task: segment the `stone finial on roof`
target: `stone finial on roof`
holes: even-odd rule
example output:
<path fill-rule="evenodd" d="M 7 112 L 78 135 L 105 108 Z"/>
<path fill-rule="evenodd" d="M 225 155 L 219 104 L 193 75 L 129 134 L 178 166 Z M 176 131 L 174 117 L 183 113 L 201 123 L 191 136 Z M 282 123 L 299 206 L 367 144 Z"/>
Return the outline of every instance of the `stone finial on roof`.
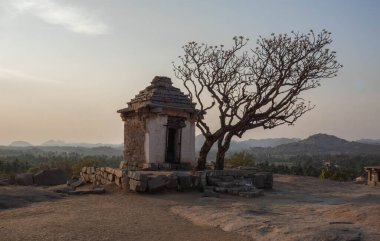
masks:
<path fill-rule="evenodd" d="M 191 102 L 190 98 L 187 96 L 177 88 L 173 86 L 170 78 L 162 76 L 155 76 L 151 82 L 151 85 L 147 87 L 143 90 L 138 93 L 128 104 L 128 108 L 123 109 L 118 111 L 120 113 L 127 112 L 145 107 L 155 107 L 175 109 L 187 112 L 194 113 L 195 111 L 195 104 Z"/>
<path fill-rule="evenodd" d="M 153 87 L 154 86 L 158 87 L 161 86 L 159 87 L 163 87 L 170 88 L 168 87 L 172 86 L 172 82 L 170 78 L 163 76 L 155 76 L 151 83 Z"/>

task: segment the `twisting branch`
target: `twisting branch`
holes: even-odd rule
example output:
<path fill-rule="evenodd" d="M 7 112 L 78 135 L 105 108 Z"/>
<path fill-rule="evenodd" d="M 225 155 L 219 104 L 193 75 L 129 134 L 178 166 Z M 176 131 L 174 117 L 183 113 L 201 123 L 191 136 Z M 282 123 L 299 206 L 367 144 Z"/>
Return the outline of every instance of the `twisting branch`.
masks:
<path fill-rule="evenodd" d="M 233 38 L 234 42 L 230 49 L 226 49 L 223 45 L 215 46 L 190 42 L 183 47 L 184 55 L 179 57 L 180 64 L 174 66 L 175 75 L 182 81 L 190 97 L 198 104 L 197 125 L 206 139 L 199 156 L 198 163 L 198 169 L 204 169 L 208 151 L 214 143 L 218 142 L 217 164 L 216 168 L 223 169 L 224 157 L 233 136 L 241 137 L 248 130 L 260 127 L 270 129 L 283 124 L 293 125 L 298 118 L 315 107 L 300 97 L 301 92 L 318 87 L 321 79 L 334 77 L 342 66 L 336 60 L 336 53 L 326 48 L 332 42 L 330 33 L 324 30 L 316 35 L 312 30 L 306 34 L 295 32 L 289 34 L 272 34 L 270 38 L 264 38 L 260 36 L 256 43 L 257 47 L 248 51 L 244 50 L 249 40 L 241 36 Z M 212 132 L 204 117 L 208 111 L 216 107 L 219 112 L 219 127 L 216 131 Z"/>

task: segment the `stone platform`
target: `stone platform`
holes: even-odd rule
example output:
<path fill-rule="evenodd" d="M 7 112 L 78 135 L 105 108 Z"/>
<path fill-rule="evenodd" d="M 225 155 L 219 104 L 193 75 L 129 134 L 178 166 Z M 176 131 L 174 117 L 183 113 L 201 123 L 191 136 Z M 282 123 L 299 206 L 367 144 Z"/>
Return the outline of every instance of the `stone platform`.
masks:
<path fill-rule="evenodd" d="M 259 172 L 256 170 L 209 170 L 192 173 L 188 171 L 129 171 L 124 168 L 96 167 L 83 167 L 81 174 L 81 179 L 87 182 L 98 184 L 107 184 L 114 183 L 124 189 L 142 193 L 143 192 L 155 193 L 166 190 L 179 191 L 197 189 L 205 192 L 205 196 L 218 196 L 217 193 L 222 193 L 241 196 L 250 198 L 259 196 L 263 192 L 259 189 L 271 189 L 273 185 L 273 177 L 272 173 L 264 172 Z"/>

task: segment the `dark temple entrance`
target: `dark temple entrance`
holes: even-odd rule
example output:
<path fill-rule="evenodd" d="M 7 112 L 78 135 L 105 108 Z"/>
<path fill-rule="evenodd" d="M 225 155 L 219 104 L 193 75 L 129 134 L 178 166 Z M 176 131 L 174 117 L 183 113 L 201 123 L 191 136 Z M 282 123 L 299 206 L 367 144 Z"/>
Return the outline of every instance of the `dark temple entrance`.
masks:
<path fill-rule="evenodd" d="M 186 126 L 185 125 L 184 121 L 182 118 L 174 117 L 170 117 L 168 118 L 167 129 L 166 146 L 165 155 L 165 162 L 172 163 L 180 163 L 181 157 L 181 146 L 182 132 L 182 128 Z"/>

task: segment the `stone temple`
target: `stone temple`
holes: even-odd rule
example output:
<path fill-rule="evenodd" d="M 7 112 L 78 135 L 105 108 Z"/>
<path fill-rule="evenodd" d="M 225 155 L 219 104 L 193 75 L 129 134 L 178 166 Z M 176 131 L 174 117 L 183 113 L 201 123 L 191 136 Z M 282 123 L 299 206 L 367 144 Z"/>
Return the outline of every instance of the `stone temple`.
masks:
<path fill-rule="evenodd" d="M 124 160 L 127 162 L 128 170 L 159 170 L 188 169 L 195 164 L 195 104 L 191 102 L 190 98 L 173 86 L 170 78 L 155 76 L 150 85 L 138 93 L 128 104 L 127 108 L 118 110 L 124 123 Z"/>

